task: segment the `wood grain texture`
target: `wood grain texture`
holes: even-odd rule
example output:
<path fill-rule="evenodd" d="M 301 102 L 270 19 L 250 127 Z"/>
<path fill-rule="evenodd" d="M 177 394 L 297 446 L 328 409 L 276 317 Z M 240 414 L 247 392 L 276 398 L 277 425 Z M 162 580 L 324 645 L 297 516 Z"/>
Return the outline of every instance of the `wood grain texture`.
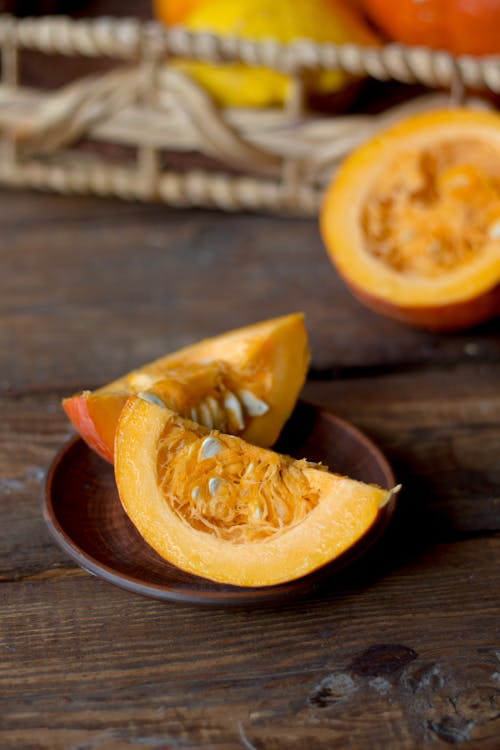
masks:
<path fill-rule="evenodd" d="M 495 576 L 492 564 L 498 552 L 498 540 L 483 540 L 480 560 L 474 540 L 437 545 L 433 550 L 378 577 L 364 569 L 357 578 L 308 602 L 257 611 L 200 610 L 144 600 L 89 577 L 2 584 L 2 618 L 7 630 L 4 638 L 0 684 L 2 711 L 1 747 L 78 748 L 84 741 L 96 748 L 116 739 L 147 747 L 239 747 L 238 724 L 255 748 L 307 747 L 423 747 L 429 744 L 480 740 L 491 748 L 498 731 L 498 659 L 492 634 L 496 626 Z M 43 602 L 57 602 L 57 606 L 39 606 Z"/>
<path fill-rule="evenodd" d="M 422 525 L 427 525 L 426 534 L 438 536 L 485 530 L 499 531 L 500 513 L 500 366 L 464 365 L 460 367 L 446 367 L 411 373 L 332 381 L 310 382 L 305 389 L 305 395 L 347 418 L 363 429 L 381 445 L 394 466 L 398 480 L 403 483 L 408 504 L 416 509 Z"/>
<path fill-rule="evenodd" d="M 226 217 L 205 213 L 175 213 L 154 207 L 13 193 L 4 195 L 0 224 L 3 229 L 1 293 L 0 550 L 1 641 L 0 746 L 7 748 L 259 748 L 423 748 L 460 744 L 495 748 L 498 735 L 498 599 L 496 585 L 500 437 L 499 338 L 495 324 L 453 337 L 432 336 L 379 319 L 352 301 L 326 260 L 313 223 L 256 217 Z M 52 542 L 41 518 L 40 497 L 44 474 L 55 452 L 72 433 L 59 405 L 61 397 L 81 387 L 96 385 L 143 361 L 196 338 L 292 309 L 306 309 L 312 339 L 314 368 L 304 395 L 365 429 L 388 455 L 405 487 L 395 524 L 372 555 L 340 582 L 310 600 L 271 610 L 208 613 L 186 607 L 156 603 L 120 591 L 81 572 Z"/>
<path fill-rule="evenodd" d="M 4 270 L 0 285 L 0 388 L 18 391 L 57 385 L 69 392 L 103 383 L 141 363 L 193 341 L 240 325 L 296 310 L 305 310 L 311 335 L 314 371 L 321 376 L 366 374 L 369 367 L 375 372 L 420 369 L 427 365 L 454 366 L 465 361 L 500 362 L 500 338 L 496 322 L 468 332 L 444 337 L 409 328 L 372 314 L 351 297 L 327 258 L 314 221 L 247 216 L 224 216 L 203 212 L 175 212 L 161 207 L 46 196 L 33 197 L 34 211 L 27 217 L 28 205 L 15 193 L 3 194 L 0 216 L 0 229 L 8 240 L 0 247 L 0 261 Z"/>
<path fill-rule="evenodd" d="M 461 367 L 452 373 L 436 370 L 379 377 L 308 382 L 304 395 L 363 428 L 387 454 L 405 488 L 401 497 L 402 549 L 412 544 L 423 546 L 433 541 L 453 538 L 465 534 L 498 531 L 500 487 L 498 455 L 500 451 L 500 404 L 498 388 L 500 368 L 496 366 Z M 50 393 L 36 392 L 31 395 L 5 396 L 0 399 L 0 487 L 2 491 L 2 516 L 5 522 L 0 525 L 0 576 L 33 575 L 50 566 L 43 550 L 55 555 L 56 565 L 66 565 L 62 555 L 53 550 L 45 532 L 38 501 L 41 494 L 44 474 L 56 451 L 73 432 L 59 404 L 64 391 Z"/>
<path fill-rule="evenodd" d="M 176 211 L 157 206 L 3 191 L 0 202 L 0 592 L 0 747 L 4 750 L 234 750 L 420 750 L 455 746 L 475 750 L 497 750 L 500 734 L 500 617 L 498 596 L 500 469 L 500 322 L 458 334 L 441 336 L 407 328 L 369 312 L 350 296 L 327 259 L 314 221 Z M 45 473 L 56 451 L 73 434 L 60 406 L 61 397 L 81 388 L 99 385 L 154 357 L 205 336 L 293 310 L 306 311 L 314 362 L 304 396 L 364 429 L 386 453 L 405 489 L 390 530 L 367 558 L 311 597 L 277 607 L 210 610 L 153 601 L 121 590 L 83 572 L 54 544 L 42 519 L 40 500 Z M 34 57 L 27 59 L 26 75 L 49 86 L 68 73 L 59 63 Z M 92 13 L 113 11 L 149 13 L 149 4 L 96 0 L 88 5 Z"/>
<path fill-rule="evenodd" d="M 406 471 L 409 487 L 403 509 L 380 548 L 345 578 L 312 599 L 275 609 L 208 612 L 148 601 L 101 583 L 76 569 L 51 542 L 41 520 L 37 498 L 44 470 L 54 451 L 70 432 L 54 393 L 3 399 L 1 441 L 3 487 L 1 540 L 2 656 L 0 747 L 134 747 L 287 748 L 374 747 L 417 748 L 466 743 L 467 747 L 495 748 L 498 735 L 498 601 L 497 590 L 498 538 L 481 535 L 449 542 L 438 539 L 464 531 L 458 507 L 470 507 L 471 499 L 446 495 L 446 484 L 436 498 L 433 477 L 446 457 L 428 447 L 442 439 L 443 423 L 465 457 L 472 455 L 462 427 L 475 423 L 492 451 L 498 455 L 497 367 L 455 371 L 452 395 L 444 396 L 447 377 L 438 371 L 378 378 L 309 383 L 306 391 L 368 428 Z M 487 493 L 474 500 L 480 523 L 467 529 L 477 532 L 496 519 Z M 496 470 L 493 454 L 476 449 L 485 475 Z M 445 507 L 459 528 L 436 522 Z M 480 396 L 470 396 L 470 382 L 476 384 Z M 411 484 L 426 488 L 422 494 L 411 492 Z M 419 449 L 415 435 L 425 444 Z"/>

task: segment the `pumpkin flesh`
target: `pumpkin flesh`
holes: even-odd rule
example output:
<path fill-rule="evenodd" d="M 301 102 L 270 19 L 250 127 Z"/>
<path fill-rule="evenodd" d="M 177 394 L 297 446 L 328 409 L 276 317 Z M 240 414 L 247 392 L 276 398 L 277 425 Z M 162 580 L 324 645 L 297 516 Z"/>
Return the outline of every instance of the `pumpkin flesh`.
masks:
<path fill-rule="evenodd" d="M 499 284 L 500 280 L 500 117 L 494 113 L 457 110 L 419 115 L 370 141 L 347 159 L 326 195 L 321 215 L 322 233 L 331 258 L 356 295 L 391 316 L 437 329 L 452 329 L 475 323 L 497 314 L 500 308 Z"/>
<path fill-rule="evenodd" d="M 115 477 L 123 507 L 143 538 L 167 561 L 188 572 L 219 582 L 242 586 L 268 586 L 301 577 L 326 564 L 347 550 L 371 528 L 391 494 L 387 491 L 336 475 L 304 460 L 298 461 L 246 443 L 238 437 L 225 435 L 183 419 L 171 411 L 138 398 L 131 398 L 121 414 L 116 437 Z"/>
<path fill-rule="evenodd" d="M 76 428 L 89 445 L 106 460 L 113 462 L 115 433 L 119 415 L 129 396 L 143 391 L 158 396 L 174 410 L 185 416 L 234 434 L 242 434 L 248 441 L 268 447 L 275 442 L 286 420 L 290 416 L 305 380 L 309 361 L 308 339 L 303 314 L 296 313 L 238 329 L 194 344 L 167 355 L 131 372 L 93 392 L 85 391 L 63 400 L 63 407 Z"/>

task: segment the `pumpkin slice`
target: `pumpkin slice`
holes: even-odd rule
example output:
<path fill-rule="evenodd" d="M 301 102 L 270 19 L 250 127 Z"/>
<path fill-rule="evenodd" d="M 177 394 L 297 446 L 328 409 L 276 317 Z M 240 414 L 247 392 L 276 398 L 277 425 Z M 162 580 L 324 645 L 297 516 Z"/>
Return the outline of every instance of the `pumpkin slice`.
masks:
<path fill-rule="evenodd" d="M 129 396 L 141 392 L 148 392 L 153 400 L 155 394 L 175 411 L 198 422 L 234 434 L 240 434 L 250 442 L 267 447 L 274 443 L 294 407 L 305 379 L 309 362 L 308 340 L 303 314 L 297 313 L 259 323 L 190 345 L 145 365 L 95 391 L 85 391 L 63 400 L 63 407 L 75 427 L 88 445 L 108 461 L 113 462 L 115 432 L 119 415 Z"/>
<path fill-rule="evenodd" d="M 147 543 L 169 562 L 186 571 L 218 582 L 252 587 L 273 585 L 301 577 L 331 561 L 358 541 L 372 526 L 392 493 L 336 474 L 305 460 L 297 460 L 247 443 L 240 438 L 203 427 L 143 398 L 131 397 L 121 414 L 116 437 L 115 474 L 121 502 L 129 517 Z"/>
<path fill-rule="evenodd" d="M 397 319 L 434 330 L 453 330 L 467 327 L 500 314 L 500 117 L 499 113 L 459 109 L 414 116 L 363 145 L 344 162 L 326 195 L 321 213 L 322 234 L 331 259 L 356 296 L 375 310 Z"/>

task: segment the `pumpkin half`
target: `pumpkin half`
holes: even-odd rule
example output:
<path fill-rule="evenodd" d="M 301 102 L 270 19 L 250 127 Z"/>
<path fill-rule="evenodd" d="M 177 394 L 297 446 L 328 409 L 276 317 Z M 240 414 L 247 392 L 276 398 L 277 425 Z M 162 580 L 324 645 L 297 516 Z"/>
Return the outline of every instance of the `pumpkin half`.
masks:
<path fill-rule="evenodd" d="M 237 437 L 220 433 L 184 419 L 170 410 L 133 396 L 122 411 L 116 437 L 115 475 L 121 501 L 127 514 L 145 541 L 170 563 L 190 573 L 223 583 L 252 587 L 273 585 L 301 577 L 326 564 L 348 549 L 368 531 L 391 496 L 391 492 L 330 473 L 317 465 L 304 460 L 299 461 L 249 444 Z"/>
<path fill-rule="evenodd" d="M 85 391 L 63 400 L 63 406 L 69 418 L 88 445 L 108 461 L 113 462 L 115 431 L 121 411 L 130 395 L 145 392 L 151 400 L 158 398 L 175 411 L 200 423 L 234 434 L 241 434 L 245 440 L 268 447 L 274 443 L 295 405 L 306 376 L 309 360 L 308 340 L 303 315 L 296 313 L 235 330 L 188 346 L 145 365 L 95 391 Z"/>
<path fill-rule="evenodd" d="M 435 330 L 455 330 L 476 324 L 500 314 L 500 114 L 492 112 L 455 109 L 414 116 L 363 145 L 347 158 L 326 193 L 321 212 L 322 236 L 331 259 L 355 295 L 375 310 L 402 321 Z"/>

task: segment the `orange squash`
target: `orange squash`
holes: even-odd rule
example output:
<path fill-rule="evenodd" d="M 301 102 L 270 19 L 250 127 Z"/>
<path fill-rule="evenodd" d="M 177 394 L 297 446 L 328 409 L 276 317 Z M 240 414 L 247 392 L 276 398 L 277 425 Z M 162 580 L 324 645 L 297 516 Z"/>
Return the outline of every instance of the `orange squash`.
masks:
<path fill-rule="evenodd" d="M 381 134 L 362 146 L 347 158 L 326 193 L 321 212 L 322 236 L 331 259 L 355 295 L 371 307 L 393 318 L 435 330 L 455 330 L 468 327 L 500 314 L 500 117 L 498 113 L 456 109 L 418 115 Z"/>
<path fill-rule="evenodd" d="M 471 54 L 475 55 L 500 54 L 500 3 L 496 0 L 396 0 L 364 0 L 364 8 L 369 18 L 392 40 L 411 45 L 420 45 L 447 50 L 455 54 Z"/>
<path fill-rule="evenodd" d="M 273 445 L 294 406 L 305 379 L 309 362 L 308 340 L 303 315 L 296 313 L 256 324 L 201 341 L 158 359 L 94 391 L 85 391 L 63 400 L 63 407 L 77 430 L 90 447 L 108 461 L 113 462 L 115 432 L 119 415 L 129 395 L 147 391 L 152 400 L 157 396 L 180 414 L 231 433 L 240 434 L 251 442 L 265 446 Z"/>
<path fill-rule="evenodd" d="M 382 489 L 333 474 L 305 460 L 298 461 L 249 444 L 237 437 L 221 434 L 180 417 L 170 410 L 133 396 L 122 411 L 117 431 L 115 473 L 120 499 L 127 514 L 147 543 L 169 562 L 190 573 L 223 583 L 252 587 L 273 585 L 301 577 L 326 564 L 348 549 L 372 527 L 392 493 Z"/>
<path fill-rule="evenodd" d="M 168 25 L 174 25 L 181 24 L 190 12 L 200 5 L 203 1 L 207 2 L 207 0 L 153 0 L 153 12 L 155 17 Z"/>

